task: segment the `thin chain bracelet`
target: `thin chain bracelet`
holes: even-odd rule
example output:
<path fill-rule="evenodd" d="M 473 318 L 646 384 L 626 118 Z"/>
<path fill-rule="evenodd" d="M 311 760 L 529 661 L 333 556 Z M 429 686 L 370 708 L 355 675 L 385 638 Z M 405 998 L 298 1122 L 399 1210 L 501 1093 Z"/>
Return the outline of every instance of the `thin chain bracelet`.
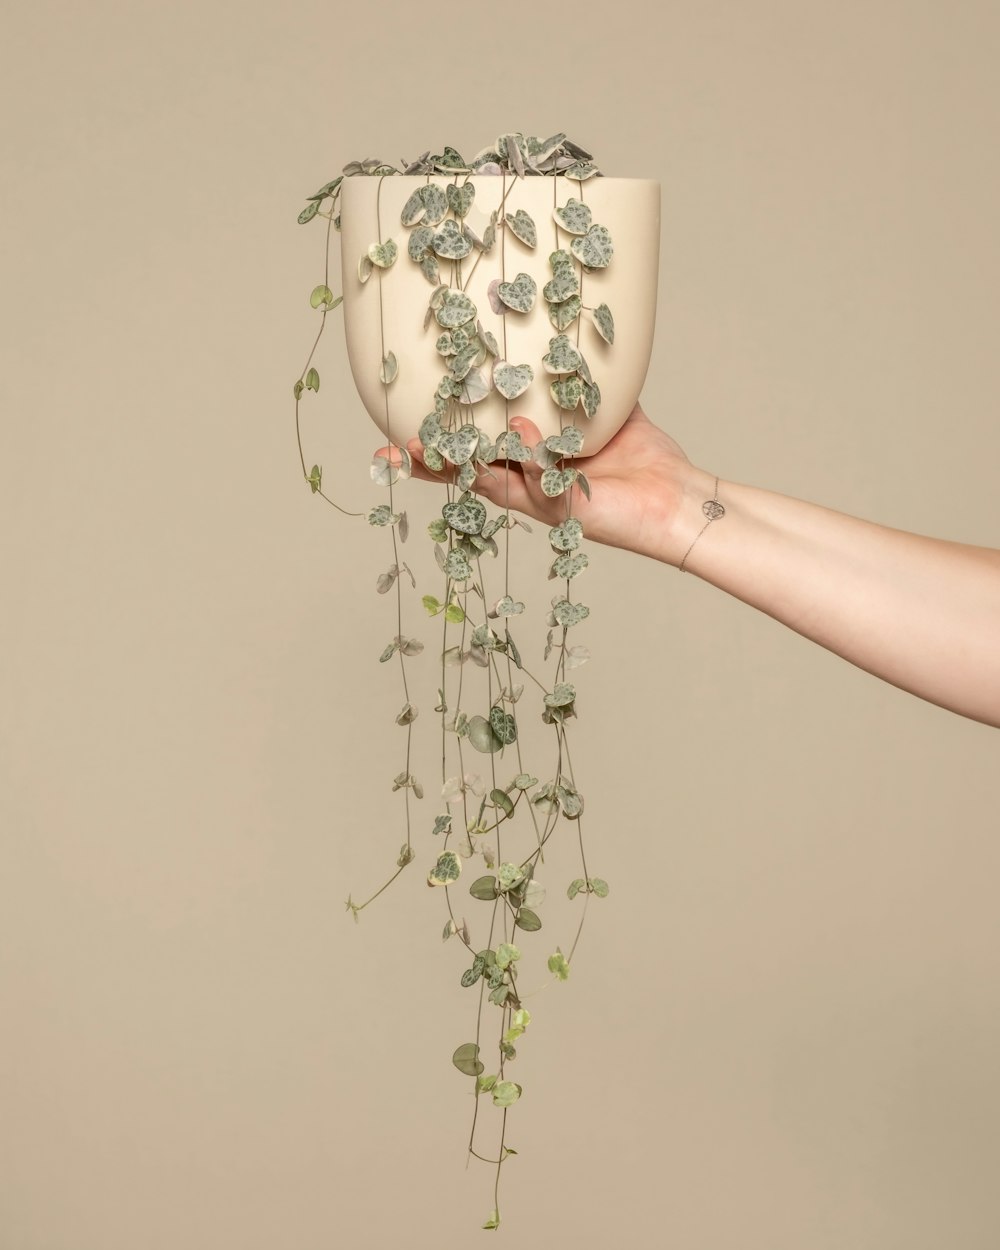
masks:
<path fill-rule="evenodd" d="M 718 500 L 718 492 L 719 480 L 718 475 L 715 480 L 715 487 L 713 499 L 705 501 L 702 505 L 702 511 L 706 518 L 706 523 L 695 537 L 678 566 L 678 572 L 686 572 L 685 564 L 695 545 L 708 528 L 712 522 L 725 516 L 725 508 Z"/>

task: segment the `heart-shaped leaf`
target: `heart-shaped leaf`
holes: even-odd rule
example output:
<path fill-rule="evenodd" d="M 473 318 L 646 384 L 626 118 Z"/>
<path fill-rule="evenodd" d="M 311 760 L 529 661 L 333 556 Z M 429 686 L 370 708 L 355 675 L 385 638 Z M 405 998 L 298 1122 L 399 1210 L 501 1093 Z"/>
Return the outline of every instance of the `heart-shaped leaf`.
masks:
<path fill-rule="evenodd" d="M 420 262 L 432 245 L 435 234 L 434 228 L 427 226 L 419 226 L 410 233 L 407 245 L 408 256 L 416 262 Z"/>
<path fill-rule="evenodd" d="M 394 353 L 390 350 L 384 357 L 380 368 L 379 375 L 380 380 L 383 384 L 387 385 L 393 382 L 398 374 L 398 363 Z"/>
<path fill-rule="evenodd" d="M 473 568 L 464 552 L 453 548 L 447 555 L 445 561 L 444 571 L 449 578 L 458 581 L 463 581 L 472 576 Z"/>
<path fill-rule="evenodd" d="M 476 361 L 480 351 L 480 345 L 474 342 L 464 347 L 457 352 L 451 363 L 451 374 L 455 379 L 460 381 L 464 379 Z"/>
<path fill-rule="evenodd" d="M 506 399 L 513 400 L 525 392 L 533 380 L 534 374 L 530 364 L 513 365 L 505 362 L 498 362 L 493 368 L 493 378 L 496 389 Z"/>
<path fill-rule="evenodd" d="M 494 335 L 489 331 L 484 329 L 479 321 L 477 323 L 477 333 L 490 355 L 498 360 L 500 354 L 498 344 Z"/>
<path fill-rule="evenodd" d="M 579 294 L 579 283 L 575 269 L 561 269 L 543 288 L 543 297 L 550 303 L 559 303 Z"/>
<path fill-rule="evenodd" d="M 523 272 L 518 274 L 512 282 L 500 282 L 497 291 L 499 298 L 507 308 L 524 313 L 529 312 L 533 306 L 537 295 L 537 285 L 531 276 Z"/>
<path fill-rule="evenodd" d="M 520 434 L 515 431 L 506 431 L 498 436 L 496 450 L 497 458 L 518 462 L 526 462 L 532 460 L 533 456 L 532 449 L 523 444 Z"/>
<path fill-rule="evenodd" d="M 475 498 L 465 498 L 447 503 L 442 508 L 442 517 L 452 529 L 460 533 L 472 535 L 480 533 L 486 520 L 487 512 L 485 506 Z"/>
<path fill-rule="evenodd" d="M 582 182 L 600 173 L 595 163 L 585 160 L 581 160 L 568 167 L 563 172 L 563 176 L 573 180 Z"/>
<path fill-rule="evenodd" d="M 568 628 L 586 619 L 590 613 L 589 607 L 582 604 L 574 604 L 567 600 L 561 600 L 553 606 L 552 614 L 557 624 Z"/>
<path fill-rule="evenodd" d="M 515 601 L 510 595 L 504 595 L 486 614 L 492 619 L 522 614 L 525 609 L 525 604 L 520 601 Z"/>
<path fill-rule="evenodd" d="M 458 398 L 462 404 L 471 405 L 481 401 L 489 394 L 492 384 L 490 376 L 480 368 L 469 373 L 461 384 Z"/>
<path fill-rule="evenodd" d="M 394 264 L 398 256 L 398 248 L 394 240 L 390 239 L 383 242 L 375 242 L 369 246 L 367 255 L 374 266 L 385 269 Z"/>
<path fill-rule="evenodd" d="M 585 236 L 573 239 L 570 246 L 574 256 L 588 269 L 603 268 L 609 264 L 614 250 L 611 235 L 607 228 L 601 225 L 592 225 Z"/>
<path fill-rule="evenodd" d="M 556 497 L 563 493 L 575 480 L 575 472 L 556 468 L 549 468 L 544 471 L 540 480 L 541 490 L 549 497 Z"/>
<path fill-rule="evenodd" d="M 579 378 L 572 377 L 555 381 L 550 386 L 550 394 L 559 407 L 567 411 L 572 411 L 578 406 L 583 392 L 583 384 Z"/>
<path fill-rule="evenodd" d="M 503 743 L 494 732 L 489 721 L 485 718 L 477 715 L 470 718 L 468 722 L 468 737 L 470 745 L 476 750 L 482 753 L 494 753 L 502 748 Z"/>
<path fill-rule="evenodd" d="M 569 233 L 580 236 L 586 235 L 592 223 L 592 213 L 590 207 L 578 199 L 571 197 L 564 207 L 554 209 L 553 214 L 556 221 Z"/>
<path fill-rule="evenodd" d="M 583 404 L 584 410 L 588 418 L 592 418 L 596 413 L 599 407 L 601 400 L 601 395 L 599 387 L 596 383 L 587 383 L 585 382 L 583 386 Z"/>
<path fill-rule="evenodd" d="M 562 332 L 569 328 L 579 315 L 582 308 L 582 301 L 579 295 L 573 295 L 561 303 L 549 303 L 548 308 L 550 321 L 556 330 Z"/>
<path fill-rule="evenodd" d="M 570 683 L 560 682 L 555 685 L 552 692 L 544 695 L 544 705 L 551 707 L 564 707 L 573 703 L 576 696 L 575 687 Z"/>
<path fill-rule="evenodd" d="M 519 209 L 513 214 L 506 214 L 505 220 L 514 235 L 529 247 L 534 248 L 537 243 L 537 233 L 535 223 L 529 214 L 523 209 Z"/>
<path fill-rule="evenodd" d="M 459 291 L 447 290 L 443 296 L 441 305 L 435 311 L 435 316 L 439 324 L 446 328 L 453 328 L 465 325 L 469 321 L 475 319 L 477 312 L 475 304 L 464 292 Z"/>
<path fill-rule="evenodd" d="M 553 548 L 561 552 L 573 551 L 579 546 L 583 536 L 583 525 L 577 518 L 571 517 L 549 531 L 549 539 Z"/>
<path fill-rule="evenodd" d="M 436 440 L 436 448 L 445 458 L 455 465 L 462 465 L 471 458 L 479 443 L 479 431 L 472 424 L 467 424 L 454 431 L 443 431 Z M 476 530 L 464 532 L 479 532 Z"/>
<path fill-rule="evenodd" d="M 473 462 L 469 461 L 461 466 L 456 478 L 456 484 L 461 491 L 465 491 L 470 490 L 477 480 L 477 471 Z"/>
<path fill-rule="evenodd" d="M 567 335 L 561 334 L 549 339 L 549 351 L 543 358 L 543 364 L 548 372 L 556 374 L 566 374 L 575 372 L 580 367 L 582 359 L 581 355 L 572 345 Z"/>
<path fill-rule="evenodd" d="M 424 187 L 420 186 L 414 190 L 405 203 L 401 212 L 401 224 L 405 226 L 411 226 L 419 222 L 426 212 L 426 206 L 424 198 Z"/>
<path fill-rule="evenodd" d="M 573 555 L 565 554 L 559 557 L 553 562 L 552 571 L 555 576 L 565 580 L 569 580 L 576 576 L 587 568 L 589 564 L 589 558 L 584 552 Z"/>
<path fill-rule="evenodd" d="M 545 445 L 551 451 L 568 455 L 578 454 L 581 450 L 584 442 L 584 434 L 579 428 L 572 426 L 565 426 L 558 435 L 554 435 L 545 439 Z"/>
<path fill-rule="evenodd" d="M 497 738 L 505 745 L 510 745 L 517 741 L 517 731 L 514 717 L 499 707 L 493 707 L 490 711 L 489 718 L 490 726 Z"/>
<path fill-rule="evenodd" d="M 484 1072 L 485 1066 L 479 1058 L 479 1046 L 475 1043 L 467 1043 L 457 1048 L 452 1057 L 453 1064 L 463 1074 L 471 1076 L 478 1076 Z"/>
<path fill-rule="evenodd" d="M 446 188 L 446 197 L 449 208 L 460 218 L 466 216 L 470 209 L 475 197 L 475 187 L 473 183 L 467 182 L 462 185 L 449 184 Z"/>
<path fill-rule="evenodd" d="M 457 880 L 461 874 L 461 862 L 457 854 L 451 851 L 445 851 L 438 858 L 436 863 L 428 875 L 428 885 L 448 885 Z"/>
<path fill-rule="evenodd" d="M 448 219 L 443 222 L 438 232 L 434 234 L 432 246 L 435 253 L 440 257 L 447 259 L 460 259 L 468 255 L 472 249 L 472 245 L 454 220 Z"/>
<path fill-rule="evenodd" d="M 421 196 L 425 209 L 424 220 L 427 225 L 438 225 L 443 221 L 448 210 L 447 195 L 442 187 L 434 183 L 430 183 L 421 188 Z"/>
<path fill-rule="evenodd" d="M 449 332 L 445 332 L 436 339 L 435 347 L 439 354 L 446 357 L 455 355 L 457 351 L 452 334 Z"/>
<path fill-rule="evenodd" d="M 440 277 L 440 272 L 437 258 L 431 253 L 427 253 L 420 261 L 420 268 L 423 275 L 429 283 L 435 286 L 438 284 Z"/>
<path fill-rule="evenodd" d="M 594 323 L 601 336 L 610 344 L 614 343 L 615 332 L 614 321 L 611 311 L 606 303 L 601 303 L 592 313 Z"/>
<path fill-rule="evenodd" d="M 554 275 L 567 271 L 575 273 L 575 268 L 572 255 L 564 249 L 558 249 L 549 255 L 549 264 Z"/>

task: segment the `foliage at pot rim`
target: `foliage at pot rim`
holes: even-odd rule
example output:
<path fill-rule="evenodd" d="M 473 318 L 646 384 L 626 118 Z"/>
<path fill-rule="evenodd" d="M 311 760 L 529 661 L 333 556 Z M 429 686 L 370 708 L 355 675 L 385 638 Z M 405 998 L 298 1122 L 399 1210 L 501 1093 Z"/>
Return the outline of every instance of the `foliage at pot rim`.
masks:
<path fill-rule="evenodd" d="M 504 1163 L 517 1153 L 507 1142 L 508 1113 L 524 1092 L 508 1073 L 533 1017 L 525 1004 L 529 946 L 546 926 L 547 848 L 557 831 L 570 832 L 581 871 L 563 887 L 570 901 L 583 896 L 581 914 L 567 952 L 544 942 L 546 980 L 566 981 L 591 897 L 607 897 L 607 881 L 589 873 L 583 842 L 584 798 L 572 768 L 568 723 L 577 716 L 577 689 L 569 674 L 589 659 L 589 650 L 568 637 L 591 612 L 576 594 L 575 580 L 589 568 L 582 524 L 571 509 L 577 491 L 589 497 L 590 484 L 576 461 L 584 449 L 587 423 L 600 407 L 600 387 L 580 347 L 580 326 L 585 315 L 607 345 L 615 343 L 614 316 L 606 303 L 586 304 L 590 276 L 613 263 L 614 240 L 587 203 L 586 182 L 602 175 L 590 153 L 560 134 L 544 139 L 509 132 L 467 161 L 452 147 L 396 166 L 374 159 L 352 162 L 309 198 L 297 221 L 327 221 L 324 275 L 308 298 L 321 323 L 294 389 L 296 434 L 303 476 L 312 491 L 338 510 L 386 533 L 392 561 L 376 575 L 375 593 L 393 598 L 394 633 L 372 662 L 399 666 L 402 703 L 394 722 L 403 730 L 400 770 L 386 784 L 402 798 L 405 836 L 388 879 L 360 902 L 346 899 L 354 919 L 419 857 L 428 886 L 440 890 L 447 919 L 441 936 L 458 955 L 452 975 L 475 999 L 474 1039 L 455 1048 L 451 1065 L 472 1082 L 475 1097 L 468 1153 L 495 1168 L 493 1209 L 483 1228 L 500 1225 L 499 1182 Z M 439 361 L 442 373 L 419 431 L 426 466 L 447 472 L 440 515 L 428 527 L 440 583 L 426 591 L 401 554 L 410 526 L 398 495 L 413 466 L 404 446 L 372 459 L 370 477 L 387 499 L 359 513 L 345 508 L 324 491 L 322 466 L 307 467 L 300 420 L 302 400 L 320 392 L 320 375 L 313 361 L 329 314 L 343 302 L 330 288 L 330 232 L 340 229 L 340 194 L 344 178 L 410 176 L 417 184 L 390 230 L 379 230 L 356 265 L 359 285 L 379 272 L 378 299 L 392 300 L 391 272 L 396 265 L 416 265 L 428 283 L 427 306 L 414 334 Z M 525 608 L 514 543 L 532 527 L 507 509 L 490 510 L 476 494 L 476 482 L 496 463 L 530 461 L 542 467 L 541 489 L 564 504 L 561 520 L 547 532 L 552 555 L 549 577 L 560 585 L 550 604 L 541 661 L 549 670 L 536 673 L 518 627 Z M 439 687 L 432 718 L 444 744 L 441 782 L 426 785 L 410 771 L 412 735 L 420 711 L 410 700 L 407 666 L 427 649 L 416 622 L 432 626 Z M 506 361 L 501 350 L 505 320 L 526 314 L 543 299 L 552 328 L 547 350 L 531 361 Z M 512 405 L 530 387 L 544 387 L 560 419 L 560 431 L 529 448 L 509 426 Z M 512 257 L 538 251 L 548 236 L 550 280 L 541 287 L 523 270 L 474 283 L 479 263 L 494 254 L 503 231 L 510 235 Z M 558 178 L 567 190 L 548 221 L 535 221 L 523 207 L 507 212 L 505 199 L 528 177 Z M 473 175 L 510 178 L 507 194 L 478 236 L 467 221 L 476 193 Z M 523 758 L 519 724 L 534 715 L 551 728 L 552 759 L 544 767 Z M 475 406 L 493 391 L 505 401 L 505 429 L 494 441 L 478 427 Z M 406 365 L 404 345 L 383 343 L 378 378 L 391 405 L 394 384 Z M 496 1108 L 498 1145 L 489 1155 L 477 1148 L 477 1129 L 483 1104 Z M 431 843 L 418 853 L 413 841 L 417 824 Z M 428 793 L 434 795 L 428 817 L 415 814 Z"/>

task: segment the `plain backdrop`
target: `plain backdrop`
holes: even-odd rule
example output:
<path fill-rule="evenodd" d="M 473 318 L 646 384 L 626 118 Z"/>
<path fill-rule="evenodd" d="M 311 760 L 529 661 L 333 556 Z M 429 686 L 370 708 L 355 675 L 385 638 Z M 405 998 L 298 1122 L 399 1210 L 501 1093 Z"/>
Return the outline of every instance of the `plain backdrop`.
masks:
<path fill-rule="evenodd" d="M 705 469 L 907 529 L 990 546 L 1000 542 L 997 499 L 1000 283 L 1000 8 L 977 0 L 724 0 L 441 7 L 209 1 L 36 3 L 7 7 L 0 71 L 5 136 L 2 176 L 0 763 L 0 1250 L 313 1250 L 471 1246 L 492 1204 L 489 1169 L 464 1166 L 471 1099 L 448 1057 L 470 1027 L 439 895 L 421 882 L 435 846 L 422 819 L 416 865 L 354 926 L 343 899 L 379 882 L 399 851 L 397 688 L 376 656 L 393 631 L 390 605 L 374 593 L 385 536 L 337 517 L 300 480 L 290 395 L 316 325 L 307 296 L 321 276 L 321 227 L 295 224 L 305 197 L 356 157 L 408 158 L 449 143 L 472 153 L 503 131 L 568 132 L 614 174 L 659 178 L 663 193 L 661 295 L 645 407 Z M 589 578 L 573 763 L 586 783 L 588 854 L 613 891 L 591 910 L 570 981 L 540 995 L 516 1071 L 526 1096 L 512 1111 L 500 1237 L 523 1248 L 621 1245 L 702 1250 L 991 1250 L 1000 1242 L 1000 935 L 996 733 L 889 688 L 695 579 L 620 552 L 594 552 Z M 308 409 L 307 454 L 350 507 L 381 502 L 366 472 L 376 433 L 351 388 L 338 324 L 323 342 L 323 390 Z M 427 560 L 430 497 L 410 484 L 414 561 Z"/>

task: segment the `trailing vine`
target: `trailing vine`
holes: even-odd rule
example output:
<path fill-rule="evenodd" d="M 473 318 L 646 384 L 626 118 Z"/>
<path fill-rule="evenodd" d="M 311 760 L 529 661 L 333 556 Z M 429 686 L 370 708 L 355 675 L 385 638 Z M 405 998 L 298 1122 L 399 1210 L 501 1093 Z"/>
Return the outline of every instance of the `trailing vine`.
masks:
<path fill-rule="evenodd" d="M 607 896 L 607 882 L 589 873 L 583 835 L 584 799 L 573 770 L 568 725 L 578 715 L 574 670 L 590 658 L 586 647 L 571 642 L 569 633 L 589 617 L 589 608 L 575 596 L 575 581 L 589 566 L 583 526 L 572 510 L 573 487 L 590 497 L 589 482 L 577 462 L 585 446 L 585 425 L 601 404 L 600 390 L 580 344 L 584 313 L 605 344 L 614 344 L 614 318 L 606 303 L 586 305 L 588 278 L 611 264 L 615 248 L 608 227 L 594 220 L 584 186 L 601 173 L 588 153 L 559 134 L 544 140 L 508 133 L 467 163 L 452 147 L 397 168 L 377 160 L 354 161 L 310 198 L 298 222 L 327 222 L 324 275 L 309 299 L 322 320 L 294 392 L 296 434 L 303 475 L 311 490 L 339 510 L 388 532 L 392 563 L 377 577 L 376 592 L 394 597 L 394 633 L 377 658 L 399 666 L 402 702 L 396 721 L 406 736 L 391 789 L 403 795 L 405 838 L 388 879 L 358 903 L 349 895 L 346 908 L 356 919 L 417 858 L 413 828 L 418 823 L 437 844 L 426 856 L 428 884 L 442 890 L 447 917 L 442 938 L 456 940 L 455 976 L 475 996 L 474 1027 L 450 1057 L 455 1069 L 474 1082 L 475 1098 L 468 1153 L 494 1168 L 493 1208 L 483 1228 L 500 1226 L 500 1172 L 515 1151 L 507 1142 L 508 1113 L 524 1092 L 509 1070 L 533 1021 L 521 988 L 530 937 L 543 929 L 545 852 L 559 829 L 572 828 L 581 870 L 566 887 L 570 900 L 583 896 L 582 914 L 566 951 L 550 944 L 544 966 L 554 981 L 567 980 L 590 898 Z M 321 389 L 313 361 L 329 315 L 343 300 L 330 289 L 331 232 L 339 229 L 343 179 L 411 177 L 417 183 L 390 231 L 384 230 L 379 206 L 376 236 L 356 263 L 357 283 L 377 282 L 381 332 L 379 373 L 390 452 L 372 459 L 371 478 L 388 499 L 361 514 L 345 510 L 324 492 L 321 466 L 306 467 L 299 411 L 304 397 Z M 561 586 L 551 600 L 541 670 L 534 672 L 515 636 L 525 609 L 513 545 L 532 528 L 506 505 L 492 512 L 477 495 L 476 483 L 496 462 L 528 462 L 540 465 L 542 491 L 565 502 L 562 519 L 547 532 L 552 558 L 549 576 Z M 392 386 L 414 349 L 437 354 L 443 372 L 419 431 L 425 465 L 446 474 L 442 511 L 427 527 L 441 586 L 413 602 L 418 580 L 400 554 L 410 529 L 397 492 L 413 468 L 405 447 L 392 436 Z M 407 666 L 426 646 L 410 633 L 404 605 L 437 622 L 438 703 L 433 707 L 442 750 L 437 809 L 427 818 L 414 815 L 426 789 L 411 772 L 412 736 L 419 713 L 410 696 Z M 539 298 L 539 284 L 520 265 L 541 246 L 544 226 L 523 208 L 505 209 L 520 179 L 548 176 L 552 183 L 550 278 L 540 289 L 552 329 L 547 351 L 531 361 L 507 360 L 507 323 L 532 311 Z M 392 300 L 391 270 L 405 264 L 417 266 L 429 286 L 425 318 L 406 345 L 386 343 L 382 301 Z M 511 404 L 535 384 L 544 384 L 562 418 L 559 432 L 528 448 L 510 426 Z M 537 777 L 522 755 L 521 727 L 525 716 L 538 716 L 551 730 L 551 757 Z M 469 221 L 481 175 L 501 179 L 502 199 L 478 234 Z M 476 423 L 476 405 L 493 392 L 504 399 L 504 430 L 493 440 Z M 466 892 L 476 903 L 474 929 L 457 910 L 455 893 L 463 876 L 474 876 Z M 480 1147 L 483 1102 L 498 1110 L 491 1149 Z"/>

